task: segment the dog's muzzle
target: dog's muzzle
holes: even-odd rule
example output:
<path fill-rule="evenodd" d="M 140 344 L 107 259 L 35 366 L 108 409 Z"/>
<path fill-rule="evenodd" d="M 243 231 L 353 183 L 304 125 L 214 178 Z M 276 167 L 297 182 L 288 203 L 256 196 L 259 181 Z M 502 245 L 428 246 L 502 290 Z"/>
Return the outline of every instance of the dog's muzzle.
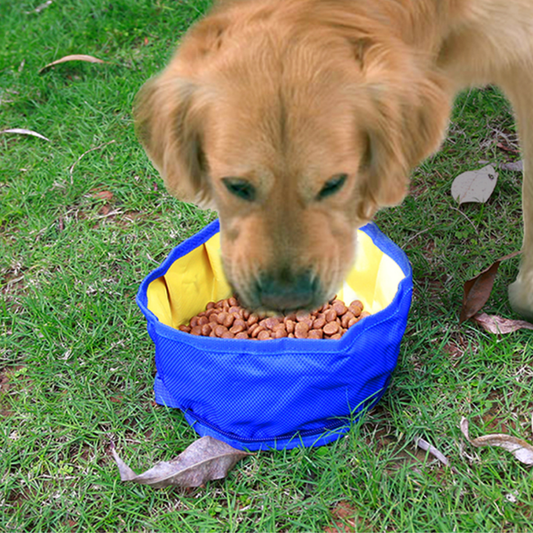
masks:
<path fill-rule="evenodd" d="M 296 273 L 287 268 L 275 272 L 263 273 L 256 284 L 254 292 L 254 298 L 263 309 L 274 311 L 287 311 L 301 309 L 308 309 L 320 305 L 321 301 L 321 293 L 320 284 L 316 276 L 312 276 L 309 271 L 298 272 Z"/>

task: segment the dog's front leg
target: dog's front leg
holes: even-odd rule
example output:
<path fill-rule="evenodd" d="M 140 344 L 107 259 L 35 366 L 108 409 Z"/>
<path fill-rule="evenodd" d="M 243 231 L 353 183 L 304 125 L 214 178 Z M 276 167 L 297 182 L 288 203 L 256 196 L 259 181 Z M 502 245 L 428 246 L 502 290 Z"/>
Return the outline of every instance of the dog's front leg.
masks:
<path fill-rule="evenodd" d="M 500 84 L 513 106 L 518 129 L 524 165 L 522 196 L 524 230 L 521 266 L 516 281 L 509 286 L 509 296 L 511 304 L 514 310 L 525 317 L 533 318 L 533 64 L 526 69 L 524 65 L 503 77 Z"/>

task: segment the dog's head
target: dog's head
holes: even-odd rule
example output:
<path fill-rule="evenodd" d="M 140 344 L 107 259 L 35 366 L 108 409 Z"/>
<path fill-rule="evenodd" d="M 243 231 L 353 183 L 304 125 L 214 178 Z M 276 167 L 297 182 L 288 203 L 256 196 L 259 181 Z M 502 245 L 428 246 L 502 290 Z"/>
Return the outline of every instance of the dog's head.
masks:
<path fill-rule="evenodd" d="M 399 204 L 406 194 L 409 171 L 439 146 L 447 124 L 450 102 L 440 76 L 424 66 L 423 59 L 372 21 L 359 13 L 349 25 L 346 13 L 330 10 L 313 17 L 301 7 L 302 0 L 285 0 L 276 8 L 273 3 L 261 8 L 237 2 L 228 10 L 208 17 L 193 28 L 165 71 L 142 87 L 135 106 L 136 129 L 146 151 L 161 174 L 169 191 L 180 199 L 216 209 L 220 216 L 223 262 L 228 280 L 246 305 L 277 310 L 316 307 L 336 293 L 354 259 L 356 229 L 369 221 L 380 207 Z"/>

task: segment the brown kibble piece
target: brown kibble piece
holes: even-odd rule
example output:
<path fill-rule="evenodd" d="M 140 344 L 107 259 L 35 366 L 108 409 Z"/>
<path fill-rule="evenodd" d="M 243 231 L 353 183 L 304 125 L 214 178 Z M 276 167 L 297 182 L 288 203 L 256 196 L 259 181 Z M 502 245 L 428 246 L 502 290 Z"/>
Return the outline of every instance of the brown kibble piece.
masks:
<path fill-rule="evenodd" d="M 329 337 L 329 338 L 333 340 L 337 340 L 341 338 L 342 336 L 342 334 L 341 333 L 337 333 L 333 335 Z"/>
<path fill-rule="evenodd" d="M 196 336 L 200 336 L 202 333 L 202 327 L 197 325 L 198 326 L 194 326 L 191 330 L 191 334 Z"/>
<path fill-rule="evenodd" d="M 339 330 L 339 324 L 335 321 L 334 321 L 325 325 L 323 329 L 323 332 L 328 335 L 332 335 L 336 334 Z"/>
<path fill-rule="evenodd" d="M 363 305 L 361 301 L 357 300 L 353 300 L 355 301 L 351 302 L 348 308 L 356 317 L 360 315 L 363 309 Z"/>
<path fill-rule="evenodd" d="M 266 331 L 264 327 L 260 326 L 258 326 L 258 327 L 254 329 L 255 330 L 251 333 L 251 337 L 254 338 L 258 337 L 259 335 L 262 331 Z"/>
<path fill-rule="evenodd" d="M 274 330 L 276 326 L 277 326 L 281 323 L 280 322 L 279 318 L 275 317 L 268 317 L 263 321 L 266 328 L 270 330 Z"/>
<path fill-rule="evenodd" d="M 258 341 L 259 340 L 266 340 L 271 338 L 270 332 L 264 329 L 262 331 L 261 330 L 257 336 Z"/>
<path fill-rule="evenodd" d="M 313 325 L 313 329 L 318 330 L 322 329 L 326 323 L 326 319 L 324 314 L 323 313 L 319 313 L 316 319 L 314 320 Z"/>
<path fill-rule="evenodd" d="M 322 329 L 313 329 L 308 332 L 308 338 L 311 339 L 322 339 L 323 337 L 323 333 Z"/>
<path fill-rule="evenodd" d="M 227 331 L 220 337 L 222 338 L 229 339 L 233 339 L 235 336 L 231 331 Z"/>
<path fill-rule="evenodd" d="M 249 337 L 249 335 L 245 332 L 240 332 L 235 335 L 235 339 L 248 339 Z"/>
<path fill-rule="evenodd" d="M 332 307 L 335 311 L 337 315 L 337 316 L 341 316 L 345 314 L 346 313 L 348 309 L 345 304 L 341 301 L 339 300 L 335 300 L 332 305 Z"/>
<path fill-rule="evenodd" d="M 259 318 L 257 314 L 252 312 L 247 320 L 248 327 L 258 322 L 259 320 Z"/>
<path fill-rule="evenodd" d="M 235 307 L 239 306 L 237 299 L 234 297 L 230 297 L 228 301 L 230 306 L 231 308 L 231 306 Z"/>
<path fill-rule="evenodd" d="M 235 334 L 241 333 L 241 332 L 245 331 L 246 327 L 246 323 L 241 319 L 236 319 L 233 324 L 233 325 L 230 329 L 231 332 Z"/>
<path fill-rule="evenodd" d="M 222 337 L 224 333 L 228 331 L 226 327 L 220 324 L 216 326 L 214 330 L 217 337 Z"/>
<path fill-rule="evenodd" d="M 212 328 L 211 324 L 205 324 L 201 326 L 201 335 L 204 336 L 209 336 L 213 328 Z"/>
<path fill-rule="evenodd" d="M 286 319 L 285 322 L 286 331 L 290 334 L 294 333 L 295 323 L 294 321 L 290 319 Z"/>
<path fill-rule="evenodd" d="M 188 333 L 190 333 L 192 328 L 190 326 L 184 325 L 180 325 L 178 329 L 183 332 Z"/>
<path fill-rule="evenodd" d="M 278 329 L 274 330 L 272 334 L 274 338 L 278 339 L 280 338 L 284 338 L 288 335 L 285 329 L 286 328 L 276 328 Z"/>
<path fill-rule="evenodd" d="M 329 323 L 333 322 L 337 318 L 337 314 L 335 310 L 332 308 L 331 308 L 326 311 L 325 316 L 326 322 Z"/>
<path fill-rule="evenodd" d="M 294 329 L 294 334 L 296 338 L 307 338 L 309 327 L 307 323 L 305 322 L 297 322 Z"/>
<path fill-rule="evenodd" d="M 235 319 L 235 315 L 230 313 L 227 313 L 223 323 L 224 326 L 229 329 L 232 325 Z"/>
<path fill-rule="evenodd" d="M 343 328 L 347 328 L 349 323 L 354 317 L 353 313 L 349 311 L 348 311 L 342 316 L 341 323 L 341 324 Z"/>

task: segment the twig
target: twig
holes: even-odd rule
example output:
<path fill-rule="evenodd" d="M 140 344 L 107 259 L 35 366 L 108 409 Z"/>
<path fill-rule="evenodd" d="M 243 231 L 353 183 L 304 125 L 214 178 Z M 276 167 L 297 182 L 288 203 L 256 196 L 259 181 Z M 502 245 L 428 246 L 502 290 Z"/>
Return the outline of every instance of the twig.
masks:
<path fill-rule="evenodd" d="M 105 143 L 99 146 L 90 149 L 83 153 L 75 162 L 70 168 L 69 172 L 70 174 L 70 183 L 73 184 L 73 172 L 74 168 L 81 159 L 87 154 L 93 151 L 99 150 L 100 149 L 108 145 L 116 142 L 115 140 L 111 140 L 111 141 Z"/>
<path fill-rule="evenodd" d="M 421 235 L 425 233 L 431 229 L 433 228 L 427 228 L 418 232 L 414 235 L 409 238 L 406 242 L 408 243 L 415 239 Z"/>
<path fill-rule="evenodd" d="M 451 468 L 454 473 L 457 473 L 457 471 L 454 467 L 450 465 L 449 461 L 444 454 L 443 454 L 436 448 L 423 439 L 421 438 L 415 438 L 415 445 L 419 447 L 425 451 L 427 451 L 432 455 L 444 465 Z"/>
<path fill-rule="evenodd" d="M 467 221 L 471 224 L 474 229 L 477 235 L 478 230 L 475 225 L 468 216 L 459 209 L 455 207 L 450 205 L 451 209 L 452 209 L 458 212 L 463 216 L 465 217 Z"/>
<path fill-rule="evenodd" d="M 24 14 L 40 13 L 42 11 L 46 8 L 50 6 L 53 2 L 53 0 L 47 0 L 47 1 L 37 7 L 32 11 L 25 11 Z"/>

